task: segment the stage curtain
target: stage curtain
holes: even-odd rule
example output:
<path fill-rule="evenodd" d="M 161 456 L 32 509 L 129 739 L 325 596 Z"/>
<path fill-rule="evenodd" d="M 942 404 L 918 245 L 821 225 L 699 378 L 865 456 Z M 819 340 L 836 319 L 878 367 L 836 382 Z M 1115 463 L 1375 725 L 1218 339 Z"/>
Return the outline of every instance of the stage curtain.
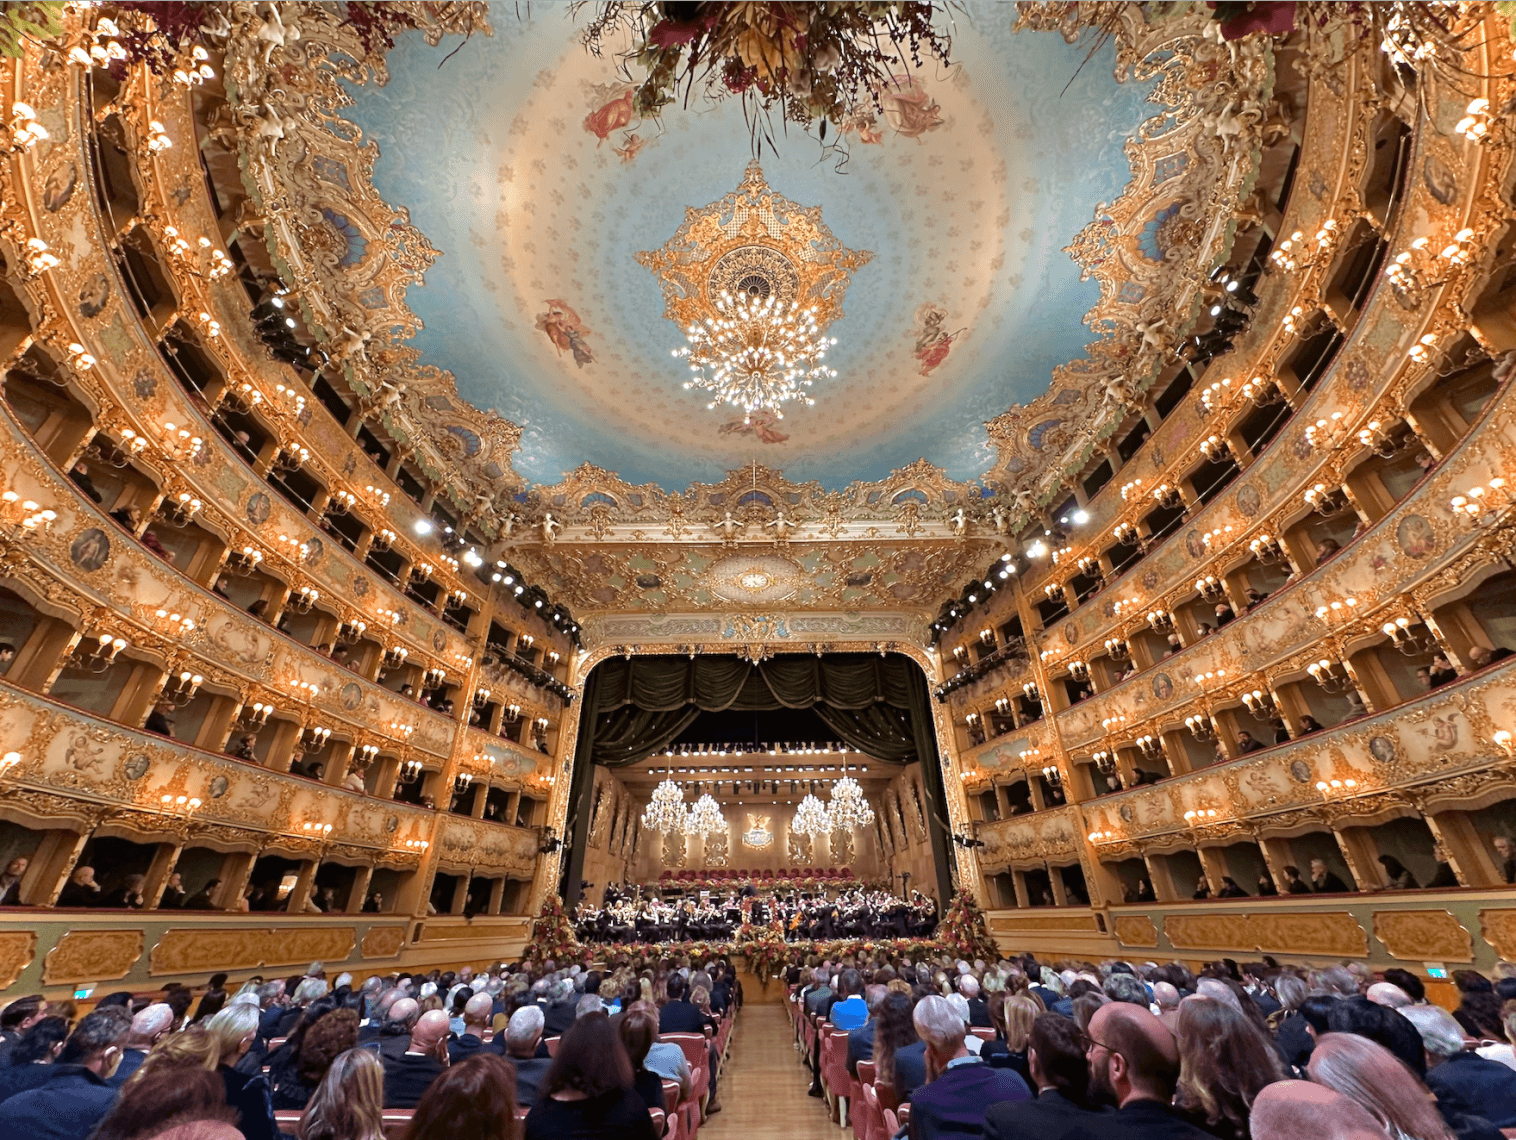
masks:
<path fill-rule="evenodd" d="M 586 682 L 566 838 L 573 846 L 561 893 L 566 901 L 577 898 L 593 787 L 593 765 L 617 767 L 637 762 L 667 747 L 703 711 L 793 709 L 812 708 L 843 743 L 882 761 L 902 765 L 921 760 L 931 836 L 944 904 L 948 896 L 945 799 L 926 682 L 919 666 L 901 654 L 838 654 L 823 656 L 784 655 L 755 665 L 733 656 L 641 656 L 608 659 L 595 668 Z"/>

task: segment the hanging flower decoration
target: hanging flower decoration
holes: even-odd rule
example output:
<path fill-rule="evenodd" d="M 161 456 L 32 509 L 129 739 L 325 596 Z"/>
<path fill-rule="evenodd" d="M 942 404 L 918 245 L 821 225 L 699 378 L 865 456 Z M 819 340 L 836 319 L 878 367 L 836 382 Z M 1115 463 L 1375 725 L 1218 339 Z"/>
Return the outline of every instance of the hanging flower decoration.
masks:
<path fill-rule="evenodd" d="M 624 73 L 637 85 L 632 108 L 643 117 L 657 117 L 665 106 L 697 95 L 713 102 L 734 95 L 741 97 L 751 125 L 757 128 L 754 112 L 779 113 L 783 121 L 808 128 L 819 120 L 823 142 L 831 125 L 835 137 L 874 120 L 881 108 L 880 95 L 929 59 L 948 66 L 951 38 L 933 22 L 948 4 L 931 0 L 813 3 L 789 2 L 597 2 L 596 13 L 582 36 L 587 49 L 597 55 L 623 31 L 633 46 L 617 55 Z"/>
<path fill-rule="evenodd" d="M 564 963 L 581 957 L 582 951 L 574 932 L 573 926 L 558 896 L 554 894 L 547 896 L 539 913 L 532 923 L 531 938 L 525 957 L 535 961 L 552 960 L 557 963 Z"/>

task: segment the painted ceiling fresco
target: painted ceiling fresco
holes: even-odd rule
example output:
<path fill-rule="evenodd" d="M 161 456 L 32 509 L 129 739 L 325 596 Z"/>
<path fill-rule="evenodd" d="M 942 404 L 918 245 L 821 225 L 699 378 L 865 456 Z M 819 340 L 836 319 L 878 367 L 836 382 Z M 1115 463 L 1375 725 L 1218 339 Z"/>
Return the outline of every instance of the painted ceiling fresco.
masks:
<path fill-rule="evenodd" d="M 666 318 L 658 281 L 635 255 L 664 245 L 684 221 L 686 207 L 703 207 L 735 189 L 752 154 L 748 129 L 735 102 L 665 113 L 662 125 L 632 118 L 629 91 L 610 61 L 586 53 L 564 5 L 536 5 L 493 18 L 494 35 L 427 45 L 420 36 L 404 36 L 387 58 L 388 83 L 350 87 L 355 104 L 342 112 L 378 149 L 374 186 L 440 253 L 404 300 L 425 326 L 414 338 L 420 365 L 451 373 L 462 398 L 521 427 L 511 465 L 530 482 L 551 485 L 584 462 L 671 491 L 758 461 L 794 480 L 814 480 L 827 489 L 873 480 L 923 457 L 955 480 L 973 481 L 995 465 L 985 423 L 1046 393 L 1053 368 L 1079 358 L 1094 335 L 1083 322 L 1101 294 L 1065 249 L 1131 181 L 1133 164 L 1121 145 L 1156 109 L 1146 101 L 1150 84 L 1113 79 L 1114 47 L 1094 55 L 1051 34 L 1012 34 L 1013 4 L 970 2 L 955 10 L 952 69 L 922 68 L 886 99 L 875 129 L 847 136 L 845 156 L 794 132 L 762 155 L 763 174 L 775 191 L 804 206 L 820 207 L 825 224 L 845 246 L 873 254 L 852 276 L 830 361 L 839 376 L 816 386 L 814 406 L 743 424 L 741 414 L 683 389 L 684 370 L 670 354 L 684 339 Z"/>

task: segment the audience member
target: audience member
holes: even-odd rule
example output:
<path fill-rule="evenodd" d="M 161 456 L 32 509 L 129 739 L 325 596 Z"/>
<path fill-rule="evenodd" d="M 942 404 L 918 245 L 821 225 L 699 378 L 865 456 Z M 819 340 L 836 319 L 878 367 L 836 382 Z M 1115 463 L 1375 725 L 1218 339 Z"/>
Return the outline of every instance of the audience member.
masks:
<path fill-rule="evenodd" d="M 414 1108 L 431 1083 L 447 1066 L 449 1058 L 447 1047 L 448 1033 L 448 1017 L 441 1009 L 435 1009 L 419 1015 L 408 1041 L 408 1046 L 403 1053 L 382 1055 L 385 1074 L 385 1107 Z"/>
<path fill-rule="evenodd" d="M 1269 1036 L 1237 1008 L 1226 1002 L 1196 997 L 1181 1002 L 1176 1035 L 1180 1055 L 1181 1069 L 1175 1104 L 1210 1133 L 1228 1140 L 1247 1140 L 1248 1119 L 1252 1103 L 1262 1088 L 1287 1077 Z"/>
<path fill-rule="evenodd" d="M 337 1057 L 357 1045 L 359 1019 L 355 1011 L 348 1009 L 323 1010 L 308 1026 L 302 1026 L 301 1039 L 290 1064 L 271 1070 L 273 1080 L 272 1103 L 276 1110 L 304 1109 L 324 1078 L 327 1070 Z"/>
<path fill-rule="evenodd" d="M 217 1048 L 216 1064 L 225 1084 L 227 1103 L 240 1113 L 239 1130 L 246 1140 L 279 1140 L 279 1131 L 273 1113 L 268 1080 L 261 1072 L 250 1075 L 236 1070 L 237 1063 L 248 1050 L 257 1034 L 259 1011 L 255 1005 L 239 1004 L 222 1010 L 203 1024 L 206 1036 Z"/>
<path fill-rule="evenodd" d="M 116 1101 L 93 1134 L 91 1140 L 160 1140 L 165 1137 L 181 1140 L 239 1140 L 241 1136 L 236 1127 L 237 1113 L 226 1101 L 224 1084 L 215 1073 L 203 1068 L 160 1070 L 132 1081 L 121 1091 Z"/>
<path fill-rule="evenodd" d="M 1317 1040 L 1307 1069 L 1311 1080 L 1346 1095 L 1361 1105 L 1395 1140 L 1452 1140 L 1453 1135 L 1424 1084 L 1386 1048 L 1364 1037 L 1346 1033 L 1326 1033 Z"/>
<path fill-rule="evenodd" d="M 514 1066 L 516 1075 L 515 1098 L 518 1105 L 529 1108 L 536 1103 L 541 1082 L 551 1064 L 551 1057 L 536 1055 L 543 1035 L 544 1017 L 542 1008 L 536 1005 L 525 1005 L 512 1014 L 504 1032 L 496 1037 L 490 1048 L 497 1052 L 502 1052 Z"/>
<path fill-rule="evenodd" d="M 69 1035 L 69 1026 L 66 1018 L 48 1015 L 29 1026 L 9 1052 L 7 1066 L 0 1069 L 0 1101 L 46 1083 L 54 1073 L 54 1065 Z"/>
<path fill-rule="evenodd" d="M 516 1140 L 515 1076 L 510 1063 L 494 1053 L 478 1052 L 447 1068 L 428 1088 L 417 1106 L 405 1135 L 405 1140 Z"/>
<path fill-rule="evenodd" d="M 1318 1140 L 1389 1140 L 1388 1134 L 1368 1111 L 1355 1101 L 1331 1089 L 1305 1081 L 1289 1080 L 1273 1084 L 1260 1091 L 1254 1103 L 1249 1123 L 1253 1140 L 1301 1140 L 1308 1137 Z"/>
<path fill-rule="evenodd" d="M 1482 1116 L 1498 1129 L 1516 1128 L 1516 1072 L 1505 1065 L 1464 1050 L 1463 1030 L 1457 1021 L 1442 1008 L 1434 1005 L 1408 1007 L 1403 1013 L 1419 1032 L 1426 1054 L 1426 1084 L 1436 1096 L 1440 1106 L 1449 1107 L 1467 1116 Z"/>
<path fill-rule="evenodd" d="M 173 1030 L 174 1024 L 173 1010 L 167 1003 L 157 1002 L 146 1006 L 132 1018 L 129 1035 L 124 1045 L 122 1058 L 110 1082 L 119 1087 L 139 1068 L 152 1048 L 167 1034 Z"/>
<path fill-rule="evenodd" d="M 1062 1135 L 1092 1115 L 1094 1108 L 1088 1099 L 1089 1067 L 1086 1061 L 1085 1037 L 1070 1019 L 1051 1013 L 1042 1013 L 1032 1024 L 1027 1043 L 1027 1063 L 1036 1095 L 1034 1099 L 1005 1101 L 989 1106 L 985 1114 L 984 1134 L 988 1140 L 1041 1140 Z"/>
<path fill-rule="evenodd" d="M 492 1016 L 494 1000 L 487 992 L 472 992 L 463 1006 L 462 1021 L 462 1031 L 454 1038 L 449 1041 L 448 1050 L 451 1064 L 455 1064 L 483 1048 L 485 1035 Z"/>
<path fill-rule="evenodd" d="M 703 1033 L 708 1022 L 698 1008 L 686 1000 L 687 985 L 684 979 L 676 973 L 668 976 L 666 993 L 669 998 L 660 1011 L 659 1026 L 660 1033 Z"/>
<path fill-rule="evenodd" d="M 378 1057 L 368 1048 L 352 1048 L 340 1054 L 333 1060 L 307 1104 L 298 1127 L 299 1140 L 384 1140 L 382 1115 L 384 1087 L 384 1069 Z"/>
<path fill-rule="evenodd" d="M 1012 1070 L 991 1068 L 965 1046 L 966 1022 L 946 999 L 932 994 L 918 1003 L 912 1015 L 917 1031 L 926 1046 L 928 1082 L 911 1095 L 910 1129 L 913 1140 L 937 1140 L 944 1137 L 977 1136 L 983 1132 L 985 1114 L 990 1104 L 1006 1101 L 1030 1101 L 1031 1093 L 1023 1079 Z"/>
<path fill-rule="evenodd" d="M 619 1037 L 632 1066 L 634 1087 L 650 1110 L 666 1110 L 661 1076 L 646 1067 L 646 1056 L 658 1037 L 656 1018 L 646 1009 L 631 1009 L 621 1019 L 618 1027 Z"/>
<path fill-rule="evenodd" d="M 1179 1050 L 1173 1036 L 1154 1014 L 1126 1003 L 1112 1003 L 1095 1012 L 1087 1032 L 1087 1056 L 1092 1096 L 1116 1107 L 1116 1112 L 1087 1117 L 1065 1134 L 1071 1140 L 1207 1140 L 1210 1134 L 1189 1123 L 1171 1107 L 1180 1076 Z"/>
<path fill-rule="evenodd" d="M 541 1085 L 539 1098 L 526 1117 L 524 1140 L 656 1140 L 651 1118 L 644 1101 L 635 1089 L 632 1064 L 605 1015 L 593 1015 L 575 1021 L 560 1040 L 557 1053 Z"/>
<path fill-rule="evenodd" d="M 86 1140 L 110 1110 L 119 1090 L 108 1083 L 121 1059 L 122 1048 L 130 1032 L 131 1016 L 118 1006 L 89 1013 L 68 1038 L 46 1081 L 0 1102 L 0 1137 L 4 1140 Z"/>

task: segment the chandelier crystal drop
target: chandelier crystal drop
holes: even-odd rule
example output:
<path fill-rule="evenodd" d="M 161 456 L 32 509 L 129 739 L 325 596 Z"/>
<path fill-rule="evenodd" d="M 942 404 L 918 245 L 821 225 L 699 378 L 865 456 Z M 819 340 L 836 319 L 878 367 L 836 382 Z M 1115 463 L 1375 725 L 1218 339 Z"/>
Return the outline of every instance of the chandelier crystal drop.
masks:
<path fill-rule="evenodd" d="M 717 803 L 711 795 L 707 793 L 702 795 L 690 809 L 683 822 L 683 830 L 686 835 L 699 835 L 720 834 L 727 830 L 728 824 Z"/>
<path fill-rule="evenodd" d="M 832 791 L 828 812 L 834 829 L 848 830 L 857 827 L 866 827 L 872 825 L 875 817 L 872 809 L 863 796 L 861 787 L 854 778 L 844 775 L 836 783 Z"/>
<path fill-rule="evenodd" d="M 826 805 L 813 794 L 807 794 L 798 806 L 791 823 L 791 831 L 797 834 L 814 836 L 826 834 L 832 829 L 832 821 Z"/>
<path fill-rule="evenodd" d="M 798 301 L 782 302 L 771 295 L 721 292 L 716 304 L 717 314 L 693 323 L 686 329 L 687 345 L 672 351 L 676 358 L 688 359 L 693 378 L 683 385 L 687 389 L 698 387 L 716 394 L 707 407 L 714 409 L 720 401 L 742 409 L 746 423 L 756 410 L 769 410 L 782 419 L 782 404 L 800 398 L 811 406 L 815 401 L 805 392 L 816 379 L 834 379 L 836 372 L 823 363 L 827 349 L 835 345 L 837 340 L 821 335 L 814 307 L 801 309 Z"/>
<path fill-rule="evenodd" d="M 685 818 L 684 793 L 681 787 L 671 779 L 664 779 L 655 789 L 640 821 L 644 829 L 666 833 L 682 830 Z"/>

